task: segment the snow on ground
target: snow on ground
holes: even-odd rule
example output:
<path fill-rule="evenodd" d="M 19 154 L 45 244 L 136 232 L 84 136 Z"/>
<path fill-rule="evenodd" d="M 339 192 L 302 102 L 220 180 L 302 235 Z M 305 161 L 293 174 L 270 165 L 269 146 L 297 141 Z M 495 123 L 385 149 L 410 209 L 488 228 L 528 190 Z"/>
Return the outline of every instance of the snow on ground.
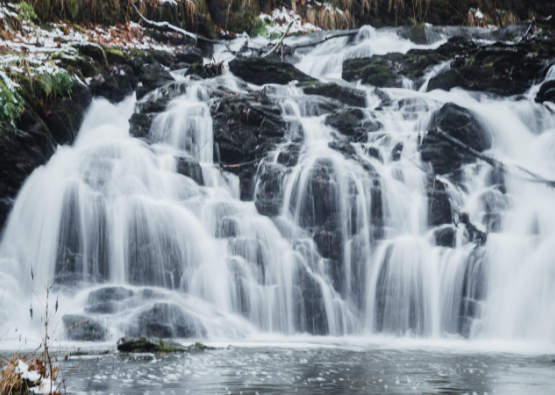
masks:
<path fill-rule="evenodd" d="M 53 54 L 65 57 L 75 57 L 77 52 L 73 45 L 85 43 L 92 44 L 100 44 L 106 47 L 115 47 L 121 49 L 155 50 L 178 51 L 186 46 L 173 46 L 161 43 L 143 34 L 144 28 L 134 22 L 124 25 L 107 26 L 90 24 L 85 26 L 75 25 L 69 25 L 63 22 L 51 23 L 45 28 L 36 25 L 28 20 L 20 20 L 18 13 L 18 5 L 3 2 L 0 6 L 0 28 L 3 32 L 0 36 L 0 52 L 4 53 L 0 59 L 0 70 L 7 69 L 13 72 L 22 72 L 20 64 L 24 63 L 29 66 L 30 73 L 51 73 L 59 71 L 56 60 L 51 59 Z M 21 28 L 17 29 L 9 27 L 8 18 L 21 22 Z"/>
<path fill-rule="evenodd" d="M 267 33 L 270 35 L 273 33 L 284 34 L 289 23 L 293 20 L 293 24 L 290 29 L 289 32 L 293 34 L 298 33 L 307 33 L 321 30 L 320 28 L 303 20 L 300 15 L 297 14 L 293 11 L 283 7 L 274 9 L 271 14 L 261 13 L 258 18 L 270 24 L 266 28 Z"/>

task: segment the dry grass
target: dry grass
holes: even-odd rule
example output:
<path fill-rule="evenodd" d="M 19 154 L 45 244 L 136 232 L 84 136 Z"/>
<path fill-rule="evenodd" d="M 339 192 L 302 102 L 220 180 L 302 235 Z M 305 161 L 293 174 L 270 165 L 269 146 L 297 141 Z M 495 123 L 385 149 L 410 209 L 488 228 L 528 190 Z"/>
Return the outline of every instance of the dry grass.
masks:
<path fill-rule="evenodd" d="M 2 364 L 2 368 L 0 380 L 0 395 L 30 394 L 30 389 L 39 385 L 42 379 L 52 379 L 53 381 L 57 378 L 58 368 L 54 368 L 50 373 L 40 358 L 34 357 L 29 358 L 24 356 L 14 354 L 9 360 L 5 360 Z M 18 370 L 19 360 L 25 362 L 28 366 L 30 371 L 35 371 L 42 377 L 37 382 L 31 382 L 30 380 L 22 378 L 22 374 Z M 52 388 L 52 394 L 60 394 L 57 388 Z"/>

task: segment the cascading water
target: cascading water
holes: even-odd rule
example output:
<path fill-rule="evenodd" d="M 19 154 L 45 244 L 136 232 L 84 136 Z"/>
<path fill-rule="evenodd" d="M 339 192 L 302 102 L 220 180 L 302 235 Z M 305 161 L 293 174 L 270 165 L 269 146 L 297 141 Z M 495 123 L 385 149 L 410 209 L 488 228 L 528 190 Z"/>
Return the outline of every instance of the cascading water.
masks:
<path fill-rule="evenodd" d="M 335 103 L 304 94 L 299 87 L 267 85 L 263 93 L 278 103 L 287 128 L 283 142 L 259 162 L 250 201 L 242 201 L 238 176 L 220 170 L 214 160 L 213 121 L 209 104 L 211 89 L 220 86 L 240 95 L 248 89 L 230 73 L 206 82 L 180 77 L 186 93 L 172 101 L 153 122 L 148 142 L 130 136 L 128 121 L 137 104 L 133 97 L 116 106 L 100 98 L 94 101 L 73 147 L 60 147 L 49 163 L 35 171 L 21 190 L 7 224 L 0 248 L 0 333 L 32 335 L 39 325 L 44 287 L 54 284 L 65 323 L 89 317 L 108 330 L 99 337 L 127 335 L 232 338 L 266 332 L 369 336 L 378 333 L 429 337 L 462 336 L 534 341 L 555 345 L 555 190 L 531 181 L 522 167 L 548 178 L 555 178 L 555 119 L 548 109 L 529 100 L 502 100 L 458 90 L 425 92 L 409 84 L 379 92 L 372 87 L 357 85 L 367 95 L 366 107 L 357 111 L 368 130 L 361 142 L 349 144 L 329 119 Z M 501 182 L 484 162 L 465 164 L 457 181 L 439 177 L 429 184 L 430 165 L 421 160 L 420 146 L 435 114 L 447 102 L 469 109 L 492 142 L 487 153 L 508 165 Z M 347 37 L 328 41 L 300 56 L 297 67 L 312 76 L 340 82 L 342 61 L 349 58 L 420 48 L 436 48 L 442 42 L 419 47 L 391 33 L 364 28 L 349 46 Z M 435 222 L 430 207 L 448 196 L 448 215 L 465 212 L 480 231 L 488 232 L 486 243 L 471 240 L 465 227 Z M 259 214 L 269 193 L 278 203 L 270 217 Z M 437 236 L 448 229 L 454 236 L 452 246 L 438 246 Z M 443 64 L 431 70 L 424 83 L 447 66 Z M 387 94 L 392 105 L 382 108 L 380 95 Z"/>

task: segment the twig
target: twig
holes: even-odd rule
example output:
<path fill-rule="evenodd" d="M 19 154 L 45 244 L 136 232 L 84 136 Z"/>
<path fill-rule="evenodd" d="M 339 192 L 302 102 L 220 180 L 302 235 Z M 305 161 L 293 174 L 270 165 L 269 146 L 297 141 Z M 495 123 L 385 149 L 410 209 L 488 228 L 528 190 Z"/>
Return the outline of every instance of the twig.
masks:
<path fill-rule="evenodd" d="M 138 9 L 135 4 L 131 4 L 139 16 L 146 24 L 158 29 L 163 30 L 171 30 L 184 35 L 193 39 L 196 45 L 199 40 L 202 41 L 212 43 L 217 43 L 220 41 L 210 39 L 194 34 L 170 24 L 167 22 L 156 22 L 148 19 L 144 16 L 141 13 Z"/>
<path fill-rule="evenodd" d="M 354 36 L 354 35 L 358 34 L 359 30 L 354 30 L 356 31 L 345 32 L 347 33 L 341 33 L 334 35 L 330 35 L 319 41 L 311 43 L 302 44 L 295 46 L 291 46 L 292 49 L 295 50 L 299 48 L 302 48 L 311 46 L 315 46 L 320 44 L 331 39 L 350 36 Z"/>
<path fill-rule="evenodd" d="M 494 167 L 498 168 L 506 173 L 506 166 L 501 162 L 495 159 L 481 153 L 469 146 L 463 143 L 459 140 L 449 135 L 439 128 L 435 127 L 437 128 L 430 130 L 430 132 L 434 133 L 456 146 L 460 148 L 466 152 L 482 160 Z M 519 165 L 514 165 L 517 169 L 527 174 L 533 178 L 526 181 L 541 183 L 545 184 L 551 188 L 555 188 L 555 181 L 547 179 Z"/>
<path fill-rule="evenodd" d="M 283 41 L 285 37 L 289 31 L 294 21 L 292 20 L 291 20 L 288 25 L 286 30 L 276 45 L 270 51 L 260 57 L 264 58 L 272 54 L 280 45 Z"/>

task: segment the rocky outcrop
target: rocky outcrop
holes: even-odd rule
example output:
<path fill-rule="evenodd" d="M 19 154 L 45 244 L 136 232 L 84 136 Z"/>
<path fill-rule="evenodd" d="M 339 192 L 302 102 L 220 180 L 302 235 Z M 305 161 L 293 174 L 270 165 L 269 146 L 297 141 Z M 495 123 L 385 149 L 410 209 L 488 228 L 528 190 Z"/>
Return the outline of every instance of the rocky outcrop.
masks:
<path fill-rule="evenodd" d="M 63 315 L 62 320 L 66 330 L 67 336 L 70 340 L 81 341 L 98 341 L 105 340 L 107 333 L 107 331 L 105 327 L 97 321 L 88 317 L 79 315 Z"/>
<path fill-rule="evenodd" d="M 308 81 L 315 81 L 315 79 L 305 74 L 293 66 L 292 64 L 267 60 L 263 58 L 236 58 L 229 63 L 229 70 L 236 76 L 247 82 L 258 85 L 262 85 L 271 83 L 276 84 L 287 84 L 293 81 L 305 82 Z"/>
<path fill-rule="evenodd" d="M 382 126 L 380 123 L 372 119 L 362 110 L 357 108 L 348 107 L 346 108 L 340 109 L 327 116 L 325 123 L 338 131 L 345 136 L 351 141 L 356 142 L 362 142 L 366 141 L 368 133 L 374 132 L 380 130 Z"/>
<path fill-rule="evenodd" d="M 304 93 L 311 95 L 318 95 L 335 99 L 347 105 L 355 107 L 366 107 L 366 93 L 360 90 L 348 87 L 346 87 L 333 83 L 323 83 L 315 81 L 316 82 L 305 82 L 300 84 L 303 88 Z"/>
<path fill-rule="evenodd" d="M 54 56 L 58 66 L 72 73 L 76 78 L 71 78 L 68 73 L 63 73 L 68 80 L 61 80 L 67 90 L 53 87 L 53 91 L 62 90 L 59 94 L 44 91 L 41 84 L 25 79 L 20 82 L 22 96 L 25 102 L 25 109 L 14 125 L 3 123 L 0 138 L 0 228 L 2 228 L 13 204 L 13 200 L 24 181 L 35 168 L 47 162 L 53 154 L 57 145 L 72 144 L 77 135 L 86 110 L 94 97 L 103 97 L 116 104 L 135 91 L 140 98 L 153 89 L 164 87 L 153 101 L 141 104 L 139 113 L 134 114 L 130 121 L 132 136 L 147 138 L 154 116 L 163 110 L 171 99 L 184 92 L 184 85 L 177 84 L 167 69 L 176 64 L 183 65 L 187 62 L 197 61 L 203 58 L 199 50 L 193 47 L 180 50 L 174 54 L 164 51 L 136 51 L 124 53 L 119 50 L 104 48 L 95 44 L 75 44 L 76 54 L 72 56 Z M 89 84 L 82 83 L 88 78 Z"/>
<path fill-rule="evenodd" d="M 153 305 L 137 314 L 126 331 L 127 336 L 138 337 L 173 338 L 177 337 L 181 338 L 198 337 L 206 336 L 206 330 L 200 322 L 190 315 L 184 312 L 178 305 L 171 303 L 164 303 L 160 302 Z"/>
<path fill-rule="evenodd" d="M 548 101 L 555 103 L 555 80 L 551 80 L 543 83 L 535 99 L 536 102 L 541 103 Z"/>
<path fill-rule="evenodd" d="M 450 136 L 458 140 L 469 147 L 479 152 L 489 149 L 491 146 L 491 138 L 487 132 L 476 119 L 473 113 L 464 108 L 452 103 L 447 103 L 439 110 L 432 115 L 429 127 L 430 131 L 425 136 L 420 147 L 422 160 L 431 163 L 435 174 L 450 174 L 457 178 L 463 164 L 475 162 L 476 158 L 453 144 L 434 132 L 434 128 L 439 128 Z"/>
<path fill-rule="evenodd" d="M 349 81 L 358 81 L 378 87 L 402 87 L 404 78 L 413 81 L 418 89 L 425 81 L 425 76 L 434 67 L 443 63 L 449 66 L 429 80 L 427 91 L 438 89 L 448 90 L 457 87 L 469 90 L 486 92 L 504 96 L 522 94 L 533 85 L 536 80 L 542 76 L 555 54 L 554 41 L 538 38 L 513 44 L 499 42 L 488 45 L 480 45 L 469 39 L 457 36 L 452 38 L 436 50 L 427 50 L 413 49 L 404 54 L 392 53 L 364 58 L 347 59 L 343 64 L 342 77 Z"/>

